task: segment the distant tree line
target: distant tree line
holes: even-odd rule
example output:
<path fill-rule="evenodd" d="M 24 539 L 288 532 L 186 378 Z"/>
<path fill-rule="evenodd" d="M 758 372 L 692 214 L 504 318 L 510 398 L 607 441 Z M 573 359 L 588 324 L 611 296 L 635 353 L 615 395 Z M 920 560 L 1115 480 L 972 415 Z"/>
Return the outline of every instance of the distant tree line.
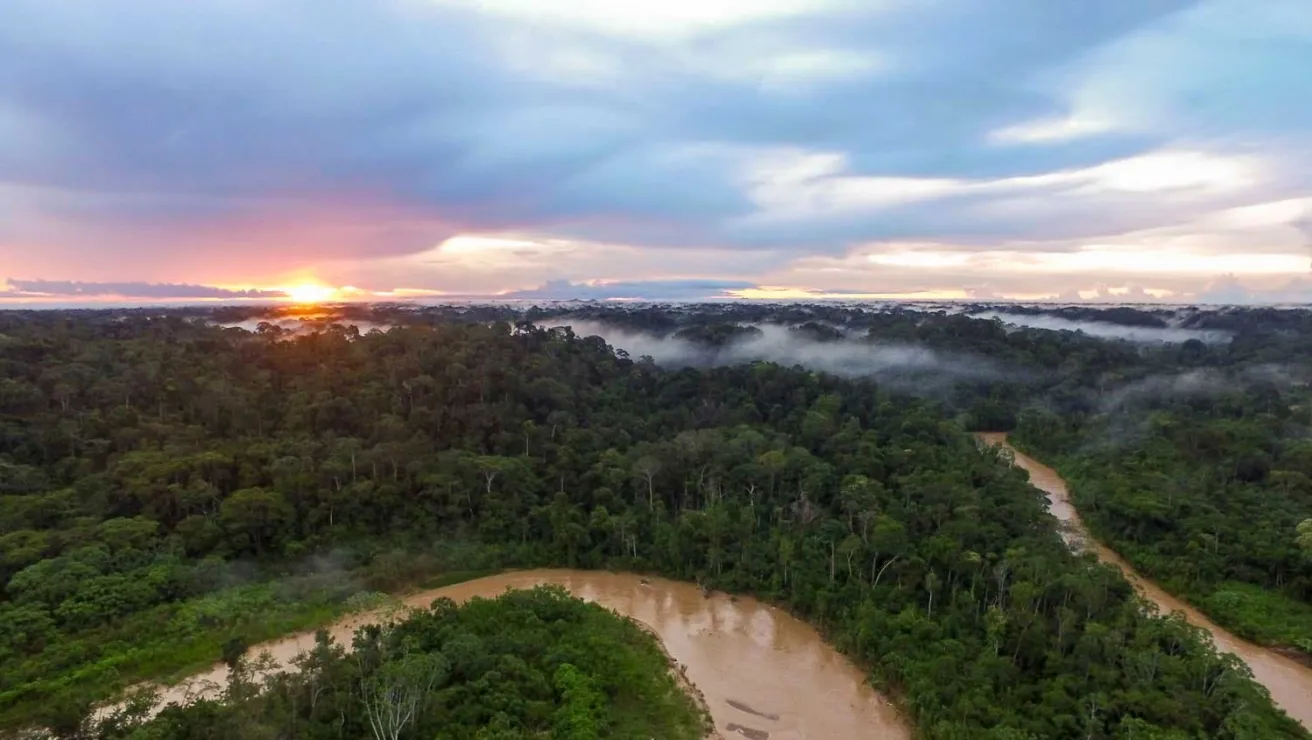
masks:
<path fill-rule="evenodd" d="M 980 450 L 964 430 L 983 403 L 1016 415 L 1020 385 L 988 387 L 957 399 L 918 399 L 892 394 L 870 379 L 844 379 L 768 363 L 672 371 L 618 356 L 600 339 L 502 321 L 433 320 L 360 334 L 339 328 L 289 337 L 219 328 L 188 314 L 0 314 L 0 576 L 0 714 L 7 722 L 38 721 L 105 691 L 137 659 L 134 647 L 164 634 L 201 635 L 232 629 L 223 598 L 272 603 L 265 592 L 224 582 L 235 563 L 263 569 L 333 550 L 379 553 L 378 543 L 415 552 L 459 542 L 482 565 L 609 567 L 652 572 L 770 599 L 812 621 L 900 704 L 925 738 L 1265 738 L 1305 736 L 1229 656 L 1220 656 L 1182 621 L 1151 616 L 1118 572 L 1067 552 L 1038 493 L 994 452 Z M 1004 346 L 998 357 L 1030 352 L 1054 396 L 1092 397 L 1086 380 L 1140 360 L 1135 349 L 1081 338 L 1006 331 L 995 323 L 945 316 L 930 329 L 894 324 L 929 345 Z"/>

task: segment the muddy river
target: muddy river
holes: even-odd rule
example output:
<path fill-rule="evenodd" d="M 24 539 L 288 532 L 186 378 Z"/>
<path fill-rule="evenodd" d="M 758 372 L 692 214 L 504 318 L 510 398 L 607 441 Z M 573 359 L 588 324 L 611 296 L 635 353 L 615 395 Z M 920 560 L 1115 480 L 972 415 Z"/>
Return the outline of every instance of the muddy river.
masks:
<path fill-rule="evenodd" d="M 686 670 L 686 676 L 702 694 L 722 738 L 746 737 L 755 740 L 825 740 L 837 738 L 907 740 L 911 736 L 904 721 L 887 700 L 870 687 L 863 672 L 825 643 L 814 628 L 786 613 L 750 598 L 715 593 L 708 597 L 692 584 L 620 573 L 562 570 L 536 570 L 507 573 L 406 596 L 407 605 L 424 607 L 437 597 L 449 597 L 459 602 L 475 596 L 492 597 L 510 588 L 527 588 L 539 584 L 559 584 L 580 598 L 595 602 L 647 625 L 661 639 L 668 654 Z M 226 681 L 227 668 L 221 665 L 160 693 L 164 703 L 214 691 Z M 257 645 L 251 653 L 267 652 L 281 665 L 314 644 L 312 631 Z M 328 628 L 338 641 L 349 645 L 354 628 L 377 617 L 369 614 L 348 618 Z"/>
<path fill-rule="evenodd" d="M 630 574 L 564 570 L 538 570 L 507 573 L 406 596 L 405 604 L 421 607 L 444 595 L 459 602 L 475 596 L 495 596 L 510 588 L 525 588 L 540 584 L 559 584 L 578 597 L 600 604 L 649 626 L 704 697 L 719 734 L 725 738 L 745 737 L 754 740 L 816 740 L 834 738 L 909 739 L 909 728 L 888 701 L 869 686 L 863 673 L 824 642 L 811 626 L 754 599 L 716 593 L 706 598 L 696 585 Z M 1140 575 L 1119 556 L 1089 536 L 1071 503 L 1065 482 L 1051 469 L 1010 447 L 1005 434 L 983 434 L 981 440 L 1013 451 L 1016 465 L 1029 471 L 1032 483 L 1047 494 L 1053 514 L 1064 523 L 1063 534 L 1073 547 L 1091 551 L 1101 560 L 1117 566 L 1137 589 L 1165 612 L 1180 611 L 1192 623 L 1209 631 L 1219 648 L 1241 657 L 1283 710 L 1312 729 L 1312 670 L 1269 650 L 1235 637 Z M 227 668 L 221 665 L 161 692 L 163 703 L 215 692 L 226 680 Z M 312 631 L 257 645 L 252 654 L 267 652 L 280 666 L 313 645 Z M 328 629 L 338 641 L 348 645 L 356 627 L 379 618 L 375 613 L 345 618 Z"/>
<path fill-rule="evenodd" d="M 1156 604 L 1165 613 L 1181 611 L 1188 622 L 1209 632 L 1219 649 L 1236 655 L 1249 666 L 1256 680 L 1267 688 L 1277 704 L 1306 727 L 1312 730 L 1312 670 L 1278 653 L 1241 639 L 1215 624 L 1204 615 L 1137 573 L 1132 566 L 1116 553 L 1103 545 L 1089 534 L 1072 504 L 1066 483 L 1054 470 L 1016 450 L 1008 443 L 1006 433 L 987 433 L 978 435 L 986 444 L 999 445 L 1012 452 L 1016 465 L 1028 471 L 1033 485 L 1047 495 L 1052 513 L 1065 525 L 1063 535 L 1073 547 L 1093 553 L 1099 560 L 1116 566 L 1144 597 Z"/>

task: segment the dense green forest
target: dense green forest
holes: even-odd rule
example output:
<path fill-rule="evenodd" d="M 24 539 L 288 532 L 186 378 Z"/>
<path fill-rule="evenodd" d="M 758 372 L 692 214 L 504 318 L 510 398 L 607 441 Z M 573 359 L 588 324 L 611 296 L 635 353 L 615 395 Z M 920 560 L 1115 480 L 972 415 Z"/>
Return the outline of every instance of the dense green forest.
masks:
<path fill-rule="evenodd" d="M 385 332 L 222 329 L 184 311 L 0 313 L 0 695 L 2 722 L 74 726 L 93 701 L 139 677 L 213 660 L 232 636 L 258 640 L 263 610 L 293 627 L 345 608 L 377 579 L 432 563 L 437 571 L 551 564 L 646 571 L 764 597 L 810 619 L 897 701 L 927 738 L 1305 738 L 1229 656 L 1220 656 L 1183 621 L 1152 616 L 1117 572 L 1066 550 L 1038 493 L 995 452 L 979 449 L 966 430 L 1021 418 L 1037 387 L 1053 407 L 1095 418 L 1112 373 L 1130 383 L 1166 353 L 1064 332 L 1006 330 L 998 321 L 892 313 L 859 317 L 868 341 L 888 335 L 937 350 L 990 358 L 1019 381 L 966 376 L 950 390 L 919 398 L 877 375 L 846 377 L 768 362 L 667 368 L 614 352 L 603 340 L 453 309 L 446 314 L 422 313 Z M 700 331 L 705 341 L 734 341 L 735 331 Z"/>
<path fill-rule="evenodd" d="M 256 681 L 254 667 L 237 657 L 222 696 L 165 708 L 159 716 L 142 723 L 142 701 L 88 731 L 101 740 L 258 740 L 262 738 L 377 738 L 419 737 L 440 740 L 506 740 L 546 736 L 563 740 L 649 740 L 701 740 L 709 720 L 676 682 L 664 653 L 652 635 L 603 608 L 572 598 L 561 589 L 544 586 L 457 605 L 447 599 L 395 621 L 359 629 L 351 646 L 335 644 L 324 631 L 291 672 L 273 672 Z"/>
<path fill-rule="evenodd" d="M 1281 647 L 1308 663 L 1312 656 L 1312 522 L 1312 490 L 1312 311 L 1259 308 L 1200 310 L 1072 307 L 1062 308 L 995 307 L 1002 316 L 1056 318 L 1069 322 L 1094 321 L 1105 330 L 1183 330 L 1194 337 L 1155 342 L 1105 341 L 1078 332 L 1045 330 L 974 319 L 963 313 L 904 310 L 870 311 L 807 305 L 774 312 L 755 305 L 729 305 L 682 315 L 657 309 L 596 307 L 574 312 L 608 323 L 663 334 L 687 323 L 790 321 L 818 342 L 855 334 L 875 346 L 891 343 L 927 347 L 1007 371 L 992 377 L 962 379 L 938 398 L 948 413 L 958 412 L 971 429 L 1017 431 L 1016 440 L 1058 467 L 1071 483 L 1078 505 L 1094 531 L 1140 569 L 1238 634 L 1262 643 Z"/>
<path fill-rule="evenodd" d="M 773 311 L 752 304 L 700 308 L 691 315 L 646 308 L 594 307 L 573 313 L 618 326 L 672 336 L 679 326 L 751 321 L 789 321 L 816 342 L 857 334 L 870 344 L 924 346 L 1009 370 L 994 377 L 959 380 L 950 392 L 936 394 L 947 413 L 959 412 L 968 428 L 1016 431 L 1016 440 L 1059 468 L 1071 484 L 1076 501 L 1093 531 L 1141 570 L 1236 633 L 1312 663 L 1312 392 L 1312 311 L 1257 308 L 1200 310 L 1071 307 L 1060 309 L 1002 306 L 1002 316 L 1057 318 L 1070 322 L 1095 321 L 1104 329 L 1192 330 L 1196 337 L 1165 342 L 1104 341 L 1079 332 L 1043 330 L 974 319 L 964 314 L 896 309 L 878 312 L 809 306 Z"/>
<path fill-rule="evenodd" d="M 1024 443 L 1058 465 L 1070 482 L 1075 500 L 1090 527 L 1138 568 L 1239 634 L 1260 643 L 1281 646 L 1312 663 L 1312 538 L 1301 534 L 1312 530 L 1299 524 L 1312 519 L 1312 442 L 1307 394 L 1299 387 L 1282 391 L 1271 385 L 1254 386 L 1242 377 L 1218 374 L 1214 377 L 1185 377 L 1193 392 L 1140 399 L 1130 407 L 1093 417 L 1062 417 L 1041 411 L 1023 412 L 1018 433 Z M 1204 394 L 1199 383 L 1216 384 Z"/>

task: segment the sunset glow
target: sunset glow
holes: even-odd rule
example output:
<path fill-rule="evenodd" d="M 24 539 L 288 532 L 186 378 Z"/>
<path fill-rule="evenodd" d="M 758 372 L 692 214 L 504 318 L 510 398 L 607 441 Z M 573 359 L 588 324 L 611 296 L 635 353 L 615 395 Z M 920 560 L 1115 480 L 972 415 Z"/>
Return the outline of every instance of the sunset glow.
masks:
<path fill-rule="evenodd" d="M 295 285 L 284 289 L 289 299 L 295 303 L 304 304 L 315 304 L 329 301 L 339 296 L 339 292 L 336 288 L 321 284 L 308 282 Z"/>
<path fill-rule="evenodd" d="M 1209 303 L 1312 303 L 1312 107 L 1290 104 L 1312 95 L 1312 49 L 1305 0 L 1173 0 L 1090 4 L 1077 18 L 1042 3 L 1002 3 L 985 14 L 970 0 L 918 3 L 823 0 L 677 0 L 617 4 L 596 0 L 465 0 L 297 5 L 280 12 L 259 3 L 144 3 L 138 13 L 88 15 L 76 4 L 12 0 L 0 46 L 10 51 L 0 100 L 0 304 L 412 301 L 596 299 L 847 299 L 1158 300 Z M 171 28 L 168 38 L 140 38 L 139 27 Z M 213 48 L 242 50 L 223 55 L 178 53 Z"/>

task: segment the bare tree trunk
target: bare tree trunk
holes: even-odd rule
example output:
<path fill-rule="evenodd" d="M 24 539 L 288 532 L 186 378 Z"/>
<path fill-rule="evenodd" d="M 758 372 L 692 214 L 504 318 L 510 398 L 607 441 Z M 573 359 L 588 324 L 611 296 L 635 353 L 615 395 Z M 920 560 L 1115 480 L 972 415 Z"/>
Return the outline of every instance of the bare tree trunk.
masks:
<path fill-rule="evenodd" d="M 835 544 L 831 540 L 830 545 L 831 552 L 830 563 L 830 570 L 829 579 L 831 583 L 834 581 L 835 575 Z"/>
<path fill-rule="evenodd" d="M 893 557 L 881 568 L 876 576 L 872 587 L 877 587 L 880 579 L 881 579 L 884 572 L 888 567 L 898 560 L 898 557 Z"/>

